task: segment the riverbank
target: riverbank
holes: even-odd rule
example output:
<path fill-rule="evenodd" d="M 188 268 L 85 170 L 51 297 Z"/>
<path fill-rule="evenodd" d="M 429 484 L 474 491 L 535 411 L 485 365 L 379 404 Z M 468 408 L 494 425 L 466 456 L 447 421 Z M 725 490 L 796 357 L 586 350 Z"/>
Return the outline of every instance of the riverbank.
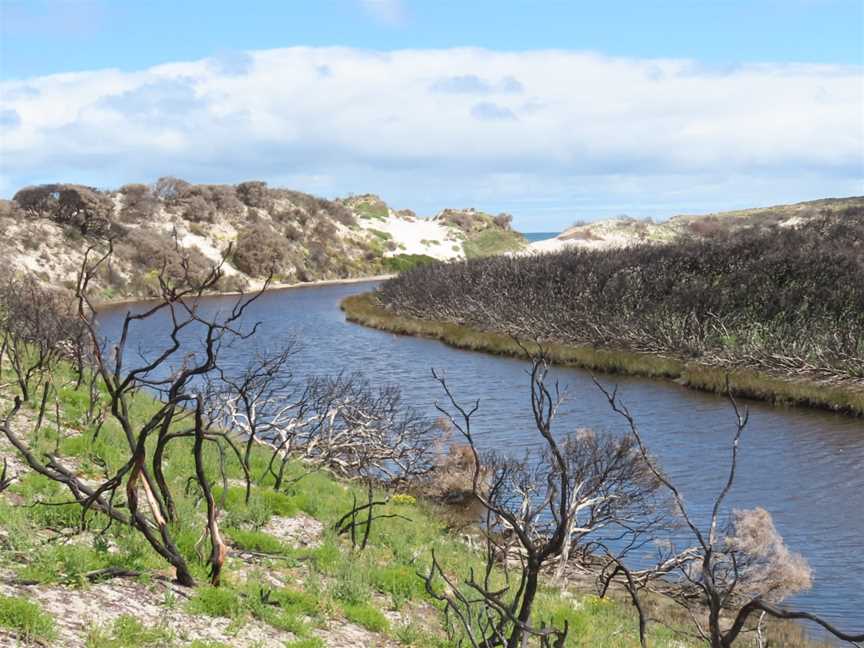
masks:
<path fill-rule="evenodd" d="M 55 646 L 90 648 L 180 647 L 217 648 L 280 645 L 292 648 L 394 648 L 401 646 L 444 648 L 450 645 L 441 614 L 419 575 L 428 571 L 432 552 L 451 573 L 462 577 L 484 565 L 479 539 L 472 524 L 434 503 L 403 494 L 387 503 L 362 552 L 334 530 L 334 523 L 366 493 L 362 485 L 350 483 L 292 461 L 286 475 L 287 488 L 276 490 L 268 478 L 253 485 L 248 505 L 244 497 L 243 470 L 236 459 L 209 446 L 204 454 L 206 471 L 215 477 L 222 469 L 227 483 L 217 479 L 221 531 L 230 547 L 220 588 L 178 586 L 166 564 L 127 526 L 115 524 L 107 528 L 96 512 L 80 528 L 80 509 L 57 484 L 31 471 L 0 433 L 0 455 L 7 458 L 10 486 L 0 491 L 0 646 Z M 58 424 L 32 436 L 36 404 L 28 403 L 15 422 L 16 433 L 36 449 L 50 448 L 74 472 L 97 484 L 123 466 L 125 441 L 122 430 L 109 419 L 98 434 L 80 424 L 81 393 L 65 387 L 59 393 Z M 569 623 L 574 632 L 568 646 L 638 647 L 636 615 L 620 595 L 603 600 L 591 593 L 590 579 L 578 578 L 562 586 L 545 581 L 537 600 L 537 618 Z M 182 487 L 191 468 L 191 440 L 180 439 L 166 449 L 165 476 L 175 493 L 177 510 L 184 512 L 171 529 L 196 579 L 206 583 L 207 565 L 196 543 L 203 521 L 197 494 Z M 652 599 L 648 604 L 653 614 L 682 631 L 688 623 L 669 603 Z M 676 633 L 658 623 L 649 630 L 652 645 L 666 648 L 691 646 L 676 639 Z M 144 420 L 158 405 L 141 393 L 131 401 L 134 421 Z M 777 635 L 793 638 L 796 646 L 810 646 L 796 624 L 777 624 Z M 251 464 L 258 475 L 270 459 L 266 446 L 252 446 Z M 0 386 L 0 412 L 10 408 L 11 388 Z M 72 376 L 66 366 L 58 371 L 58 384 Z"/>
<path fill-rule="evenodd" d="M 307 282 L 283 283 L 270 283 L 264 292 L 277 292 L 283 290 L 303 288 L 310 288 L 329 285 L 347 285 L 366 282 L 383 281 L 394 278 L 396 274 L 378 275 L 336 279 L 319 280 Z M 155 301 L 161 301 L 156 297 L 130 297 L 128 298 L 109 299 L 97 301 L 95 305 L 99 308 L 120 306 L 126 304 L 143 303 Z M 243 291 L 223 291 L 205 294 L 208 297 L 253 295 L 261 291 L 263 287 L 263 283 Z"/>
<path fill-rule="evenodd" d="M 619 350 L 549 343 L 545 349 L 551 361 L 556 364 L 609 373 L 666 379 L 697 390 L 715 393 L 725 393 L 728 378 L 735 395 L 778 404 L 798 405 L 839 412 L 855 416 L 864 416 L 864 388 L 786 378 L 744 369 L 728 369 L 675 358 Z M 514 357 L 525 357 L 524 348 L 508 335 L 475 329 L 450 322 L 426 320 L 390 312 L 377 302 L 373 292 L 344 298 L 340 306 L 349 321 L 389 332 L 433 338 L 458 348 Z"/>
<path fill-rule="evenodd" d="M 344 648 L 449 647 L 441 612 L 417 575 L 428 569 L 432 550 L 451 575 L 460 578 L 484 565 L 472 526 L 442 506 L 406 495 L 392 498 L 374 525 L 366 551 L 358 552 L 332 526 L 357 499 L 367 496 L 363 487 L 292 462 L 285 477 L 289 487 L 276 491 L 268 478 L 253 484 L 249 504 L 244 502 L 243 470 L 236 459 L 209 446 L 204 453 L 205 470 L 216 478 L 221 468 L 229 486 L 222 501 L 222 481 L 217 479 L 215 496 L 221 503 L 220 526 L 230 548 L 220 587 L 183 587 L 174 582 L 166 564 L 128 527 L 116 524 L 107 528 L 95 512 L 80 529 L 80 509 L 58 485 L 30 471 L 0 434 L 0 455 L 7 458 L 10 486 L 0 492 L 0 646 L 56 646 L 88 648 L 184 647 L 215 648 L 283 645 L 292 648 Z M 57 423 L 31 436 L 37 403 L 28 403 L 15 422 L 16 433 L 38 449 L 51 449 L 71 471 L 97 483 L 123 466 L 126 441 L 120 428 L 109 418 L 97 436 L 82 421 L 82 393 L 65 386 L 58 393 Z M 590 575 L 560 584 L 543 579 L 535 613 L 542 622 L 568 623 L 571 631 L 566 647 L 637 648 L 637 617 L 620 592 L 605 600 L 592 594 Z M 178 439 L 165 450 L 165 477 L 177 496 L 177 510 L 184 512 L 172 529 L 196 579 L 206 582 L 207 565 L 197 546 L 203 518 L 196 492 L 184 488 L 191 466 L 190 439 Z M 646 597 L 647 612 L 660 622 L 649 624 L 649 644 L 658 648 L 689 648 L 699 643 L 682 639 L 689 622 L 684 613 L 660 598 Z M 771 623 L 770 636 L 786 647 L 809 648 L 816 646 L 796 623 Z M 133 421 L 144 421 L 158 405 L 144 393 L 132 399 Z M 257 476 L 268 463 L 269 453 L 264 446 L 253 446 L 251 458 Z M 12 388 L 0 386 L 0 411 L 7 412 Z M 57 384 L 71 384 L 72 370 L 64 365 L 56 374 Z"/>

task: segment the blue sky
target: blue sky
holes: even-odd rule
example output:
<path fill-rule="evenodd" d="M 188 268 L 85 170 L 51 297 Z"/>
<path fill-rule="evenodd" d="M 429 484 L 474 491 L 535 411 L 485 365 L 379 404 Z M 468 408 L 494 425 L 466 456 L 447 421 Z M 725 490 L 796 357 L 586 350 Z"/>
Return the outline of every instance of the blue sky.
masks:
<path fill-rule="evenodd" d="M 9 195 L 23 184 L 64 179 L 103 187 L 175 173 L 194 181 L 235 182 L 254 177 L 329 196 L 362 191 L 377 191 L 392 203 L 429 214 L 445 206 L 469 206 L 513 213 L 522 229 L 558 229 L 573 220 L 624 213 L 659 216 L 864 192 L 864 4 L 859 0 L 805 0 L 586 2 L 353 0 L 228 2 L 0 0 L 0 144 L 0 195 Z M 75 71 L 76 78 L 51 76 Z"/>
<path fill-rule="evenodd" d="M 637 0 L 581 1 L 445 0 L 364 2 L 352 0 L 193 1 L 3 0 L 2 76 L 12 78 L 109 67 L 131 70 L 166 62 L 204 58 L 222 50 L 270 49 L 297 45 L 324 46 L 338 45 L 372 49 L 439 48 L 473 46 L 502 50 L 561 49 L 591 50 L 619 56 L 692 58 L 720 67 L 742 62 L 781 61 L 864 64 L 864 4 L 859 0 Z"/>

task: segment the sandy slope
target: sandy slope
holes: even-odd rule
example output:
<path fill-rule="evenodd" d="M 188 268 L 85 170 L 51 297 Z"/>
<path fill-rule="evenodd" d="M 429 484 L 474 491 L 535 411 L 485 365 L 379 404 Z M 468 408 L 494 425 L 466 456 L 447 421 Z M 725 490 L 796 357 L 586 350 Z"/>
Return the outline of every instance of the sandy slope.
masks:
<path fill-rule="evenodd" d="M 464 259 L 464 253 L 458 229 L 441 223 L 433 219 L 415 218 L 407 218 L 395 215 L 392 211 L 386 219 L 358 219 L 361 227 L 366 230 L 375 230 L 389 234 L 397 249 L 386 252 L 384 256 L 394 256 L 400 254 L 420 254 L 427 255 L 439 260 Z"/>

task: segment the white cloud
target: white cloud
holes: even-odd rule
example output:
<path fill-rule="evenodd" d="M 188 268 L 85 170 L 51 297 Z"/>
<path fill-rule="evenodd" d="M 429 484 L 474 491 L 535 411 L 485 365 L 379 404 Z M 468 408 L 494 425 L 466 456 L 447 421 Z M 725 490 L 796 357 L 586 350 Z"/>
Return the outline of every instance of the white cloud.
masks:
<path fill-rule="evenodd" d="M 251 178 L 334 178 L 333 191 L 393 190 L 411 206 L 506 195 L 516 204 L 544 195 L 559 196 L 558 210 L 575 204 L 567 188 L 597 179 L 598 202 L 657 200 L 636 191 L 651 192 L 652 177 L 676 178 L 680 186 L 663 181 L 663 191 L 683 190 L 682 207 L 717 198 L 705 189 L 705 178 L 723 179 L 709 185 L 735 193 L 734 178 L 760 177 L 764 200 L 798 197 L 794 190 L 824 186 L 823 194 L 862 186 L 864 141 L 862 68 L 849 66 L 767 64 L 718 69 L 683 60 L 636 60 L 565 51 L 495 52 L 479 49 L 409 50 L 384 53 L 342 48 L 296 48 L 247 52 L 200 61 L 172 63 L 134 72 L 106 70 L 40 77 L 0 84 L 1 172 L 13 186 L 35 181 L 76 180 L 100 186 L 179 173 L 197 181 L 235 181 Z"/>

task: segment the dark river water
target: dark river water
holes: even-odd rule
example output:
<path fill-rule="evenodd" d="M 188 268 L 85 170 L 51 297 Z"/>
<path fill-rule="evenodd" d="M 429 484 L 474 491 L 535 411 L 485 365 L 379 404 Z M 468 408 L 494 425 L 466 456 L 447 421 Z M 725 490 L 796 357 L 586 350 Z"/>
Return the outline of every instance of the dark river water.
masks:
<path fill-rule="evenodd" d="M 861 420 L 804 409 L 785 409 L 752 402 L 750 423 L 742 439 L 738 476 L 727 503 L 736 508 L 764 507 L 773 515 L 776 526 L 792 550 L 805 556 L 813 571 L 813 588 L 788 602 L 820 615 L 846 629 L 864 629 L 864 584 L 861 577 L 864 548 L 864 424 Z M 526 362 L 454 349 L 436 341 L 390 334 L 347 322 L 338 305 L 345 296 L 371 289 L 375 284 L 360 283 L 287 289 L 263 294 L 246 313 L 248 321 L 261 321 L 255 344 L 273 349 L 295 337 L 300 344 L 294 363 L 297 376 L 359 370 L 374 382 L 400 385 L 406 403 L 434 415 L 434 401 L 442 396 L 429 372 L 432 367 L 446 371 L 450 386 L 462 401 L 481 399 L 480 409 L 472 422 L 481 445 L 518 452 L 538 441 L 531 422 Z M 735 429 L 732 407 L 722 398 L 689 390 L 672 383 L 633 378 L 598 376 L 603 382 L 619 384 L 619 393 L 634 414 L 647 443 L 682 492 L 692 511 L 703 519 L 727 472 L 730 439 Z M 582 427 L 624 433 L 623 421 L 612 413 L 586 371 L 560 368 L 553 373 L 570 391 L 557 421 L 558 433 Z M 166 320 L 133 329 L 131 338 L 144 354 L 165 343 Z M 131 305 L 106 308 L 99 317 L 106 337 L 115 336 L 122 316 Z M 252 349 L 252 341 L 223 350 L 225 360 L 242 366 Z M 206 299 L 205 309 L 228 310 L 236 298 L 216 297 Z"/>

